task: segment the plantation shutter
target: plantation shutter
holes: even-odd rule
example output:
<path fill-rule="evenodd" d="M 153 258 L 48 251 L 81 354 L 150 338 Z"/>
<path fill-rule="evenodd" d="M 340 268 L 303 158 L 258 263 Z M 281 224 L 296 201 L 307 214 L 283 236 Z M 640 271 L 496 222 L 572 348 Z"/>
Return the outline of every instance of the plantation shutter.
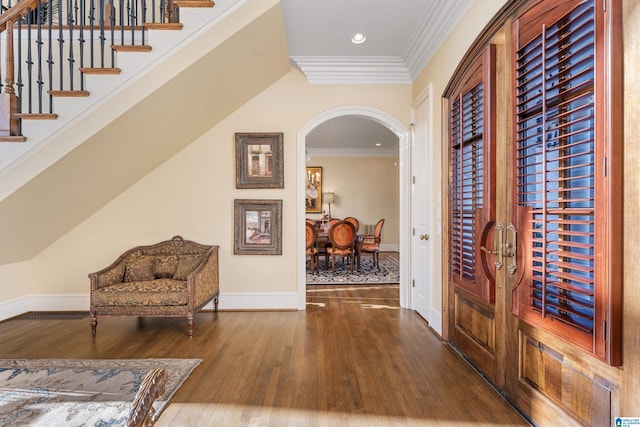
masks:
<path fill-rule="evenodd" d="M 598 137 L 598 126 L 605 126 L 597 108 L 605 99 L 596 89 L 604 59 L 597 56 L 596 15 L 594 0 L 588 1 L 565 1 L 552 10 L 536 10 L 516 22 L 515 72 L 516 110 L 515 122 L 516 200 L 519 227 L 525 246 L 524 278 L 518 289 L 518 306 L 514 308 L 521 318 L 565 339 L 602 359 L 607 359 L 606 343 L 607 289 L 606 273 L 608 258 L 598 251 L 608 246 L 605 215 L 607 211 L 605 166 L 602 153 L 606 141 Z"/>
<path fill-rule="evenodd" d="M 487 200 L 489 192 L 486 187 L 493 184 L 488 171 L 491 161 L 489 157 L 490 132 L 486 127 L 492 120 L 492 103 L 488 102 L 491 96 L 489 91 L 493 89 L 488 79 L 492 76 L 493 52 L 494 47 L 490 46 L 486 53 L 475 61 L 449 99 L 449 210 L 450 214 L 449 251 L 449 271 L 451 280 L 480 298 L 493 302 L 494 294 L 491 280 L 485 278 L 480 264 L 482 260 L 479 254 L 480 237 L 493 213 L 492 204 Z"/>

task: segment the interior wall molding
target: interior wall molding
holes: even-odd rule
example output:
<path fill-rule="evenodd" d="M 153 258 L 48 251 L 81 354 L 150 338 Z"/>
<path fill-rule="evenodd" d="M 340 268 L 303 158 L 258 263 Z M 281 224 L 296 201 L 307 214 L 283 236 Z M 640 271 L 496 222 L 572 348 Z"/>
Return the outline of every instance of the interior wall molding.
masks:
<path fill-rule="evenodd" d="M 408 230 L 410 226 L 410 167 L 410 133 L 408 128 L 398 119 L 382 111 L 366 106 L 341 106 L 323 112 L 312 119 L 297 132 L 297 165 L 296 169 L 297 183 L 297 223 L 298 227 L 297 240 L 298 268 L 298 309 L 302 310 L 306 309 L 306 271 L 304 223 L 306 214 L 303 201 L 305 197 L 306 139 L 308 134 L 320 124 L 337 117 L 351 116 L 369 119 L 387 127 L 397 135 L 399 141 L 398 145 L 399 153 L 399 206 L 400 212 L 399 223 L 400 231 L 398 251 L 403 254 L 400 260 L 400 305 L 404 308 L 410 308 L 410 266 L 409 261 L 411 257 L 410 236 L 403 230 Z"/>
<path fill-rule="evenodd" d="M 424 68 L 428 62 L 448 36 L 451 30 L 465 14 L 472 4 L 474 0 L 460 0 L 456 1 L 446 0 L 438 0 L 433 2 L 432 6 L 425 14 L 422 19 L 417 31 L 407 49 L 404 55 L 406 66 L 410 73 L 412 80 L 414 80 Z M 431 22 L 433 15 L 437 13 L 436 26 L 426 24 Z"/>
<path fill-rule="evenodd" d="M 43 294 L 29 295 L 17 298 L 0 303 L 0 321 L 8 319 L 28 312 L 45 311 L 55 312 L 72 311 L 88 311 L 90 306 L 90 298 L 88 294 Z M 221 293 L 219 300 L 219 310 L 298 310 L 298 296 L 296 292 L 276 292 L 274 293 Z M 215 309 L 212 301 L 203 308 L 211 310 Z"/>
<path fill-rule="evenodd" d="M 403 59 L 398 57 L 367 57 L 301 56 L 290 56 L 291 62 L 304 73 L 309 83 L 322 84 L 412 84 L 412 77 Z"/>
<path fill-rule="evenodd" d="M 363 149 L 349 148 L 318 148 L 308 147 L 308 154 L 312 159 L 318 157 L 372 157 L 398 157 L 398 152 L 397 147 L 390 149 L 380 149 L 376 147 L 375 151 L 370 148 Z"/>

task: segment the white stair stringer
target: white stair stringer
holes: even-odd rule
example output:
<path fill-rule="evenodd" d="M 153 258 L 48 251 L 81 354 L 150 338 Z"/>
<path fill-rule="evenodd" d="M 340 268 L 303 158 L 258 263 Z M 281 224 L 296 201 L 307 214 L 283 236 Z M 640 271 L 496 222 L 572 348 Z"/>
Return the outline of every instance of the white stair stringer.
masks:
<path fill-rule="evenodd" d="M 121 69 L 120 75 L 85 75 L 85 87 L 90 93 L 89 98 L 59 97 L 54 99 L 54 113 L 58 114 L 58 120 L 22 120 L 22 132 L 27 138 L 26 143 L 0 143 L 0 201 L 5 199 L 27 182 L 64 156 L 112 121 L 214 48 L 210 40 L 202 36 L 215 27 L 219 43 L 234 34 L 245 21 L 226 19 L 251 0 L 216 0 L 214 8 L 183 8 L 180 12 L 183 29 L 179 31 L 148 30 L 148 43 L 153 49 L 149 52 L 116 52 L 116 67 Z M 270 0 L 263 5 L 266 10 L 278 1 Z"/>

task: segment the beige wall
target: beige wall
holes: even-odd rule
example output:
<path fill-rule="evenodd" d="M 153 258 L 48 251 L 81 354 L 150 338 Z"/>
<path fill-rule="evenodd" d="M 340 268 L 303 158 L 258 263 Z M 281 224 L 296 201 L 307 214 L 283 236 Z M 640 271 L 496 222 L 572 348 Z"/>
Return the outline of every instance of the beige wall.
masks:
<path fill-rule="evenodd" d="M 297 69 L 292 71 L 121 194 L 30 261 L 16 265 L 0 265 L 0 312 L 4 303 L 13 298 L 44 294 L 65 295 L 85 304 L 89 283 L 87 274 L 107 266 L 122 252 L 132 246 L 157 242 L 179 234 L 188 239 L 220 246 L 220 266 L 221 308 L 244 304 L 248 308 L 264 305 L 271 307 L 297 307 L 297 234 L 302 227 L 297 227 L 297 181 L 305 177 L 296 177 L 297 132 L 321 113 L 335 107 L 359 105 L 377 109 L 405 123 L 409 123 L 411 90 L 409 85 L 370 86 L 366 85 L 309 85 Z M 271 132 L 284 131 L 285 189 L 239 190 L 235 188 L 234 132 Z M 233 254 L 233 200 L 252 199 L 283 199 L 283 256 L 237 256 Z M 24 277 L 18 290 L 14 286 L 16 277 Z M 68 298 L 59 303 L 69 308 Z M 240 301 L 245 294 L 254 299 Z M 267 302 L 273 296 L 277 301 Z"/>
<path fill-rule="evenodd" d="M 384 250 L 399 250 L 399 158 L 380 157 L 358 158 L 350 157 L 344 158 L 328 157 L 318 157 L 307 161 L 307 166 L 319 166 L 323 168 L 323 192 L 333 191 L 336 196 L 336 203 L 331 206 L 332 217 L 339 218 L 353 216 L 359 219 L 361 225 L 360 232 L 364 232 L 363 224 L 374 224 L 381 218 L 385 219 L 382 242 Z M 307 217 L 317 219 L 322 215 L 308 213 Z M 328 206 L 324 203 L 323 209 L 328 211 Z"/>

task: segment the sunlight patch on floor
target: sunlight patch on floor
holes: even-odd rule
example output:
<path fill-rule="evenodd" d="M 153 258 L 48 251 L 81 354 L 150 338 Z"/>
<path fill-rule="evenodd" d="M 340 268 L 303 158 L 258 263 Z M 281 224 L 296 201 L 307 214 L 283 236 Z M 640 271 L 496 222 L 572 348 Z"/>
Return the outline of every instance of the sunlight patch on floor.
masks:
<path fill-rule="evenodd" d="M 301 410 L 266 406 L 262 407 L 224 404 L 171 403 L 167 409 L 163 412 L 157 422 L 155 427 L 197 426 L 249 426 L 253 427 L 274 426 L 316 426 L 320 427 L 351 426 L 422 426 L 465 427 L 496 426 L 494 424 L 441 419 L 419 419 L 415 418 L 383 416 L 376 414 L 354 414 L 339 412 L 324 412 L 309 410 Z"/>

